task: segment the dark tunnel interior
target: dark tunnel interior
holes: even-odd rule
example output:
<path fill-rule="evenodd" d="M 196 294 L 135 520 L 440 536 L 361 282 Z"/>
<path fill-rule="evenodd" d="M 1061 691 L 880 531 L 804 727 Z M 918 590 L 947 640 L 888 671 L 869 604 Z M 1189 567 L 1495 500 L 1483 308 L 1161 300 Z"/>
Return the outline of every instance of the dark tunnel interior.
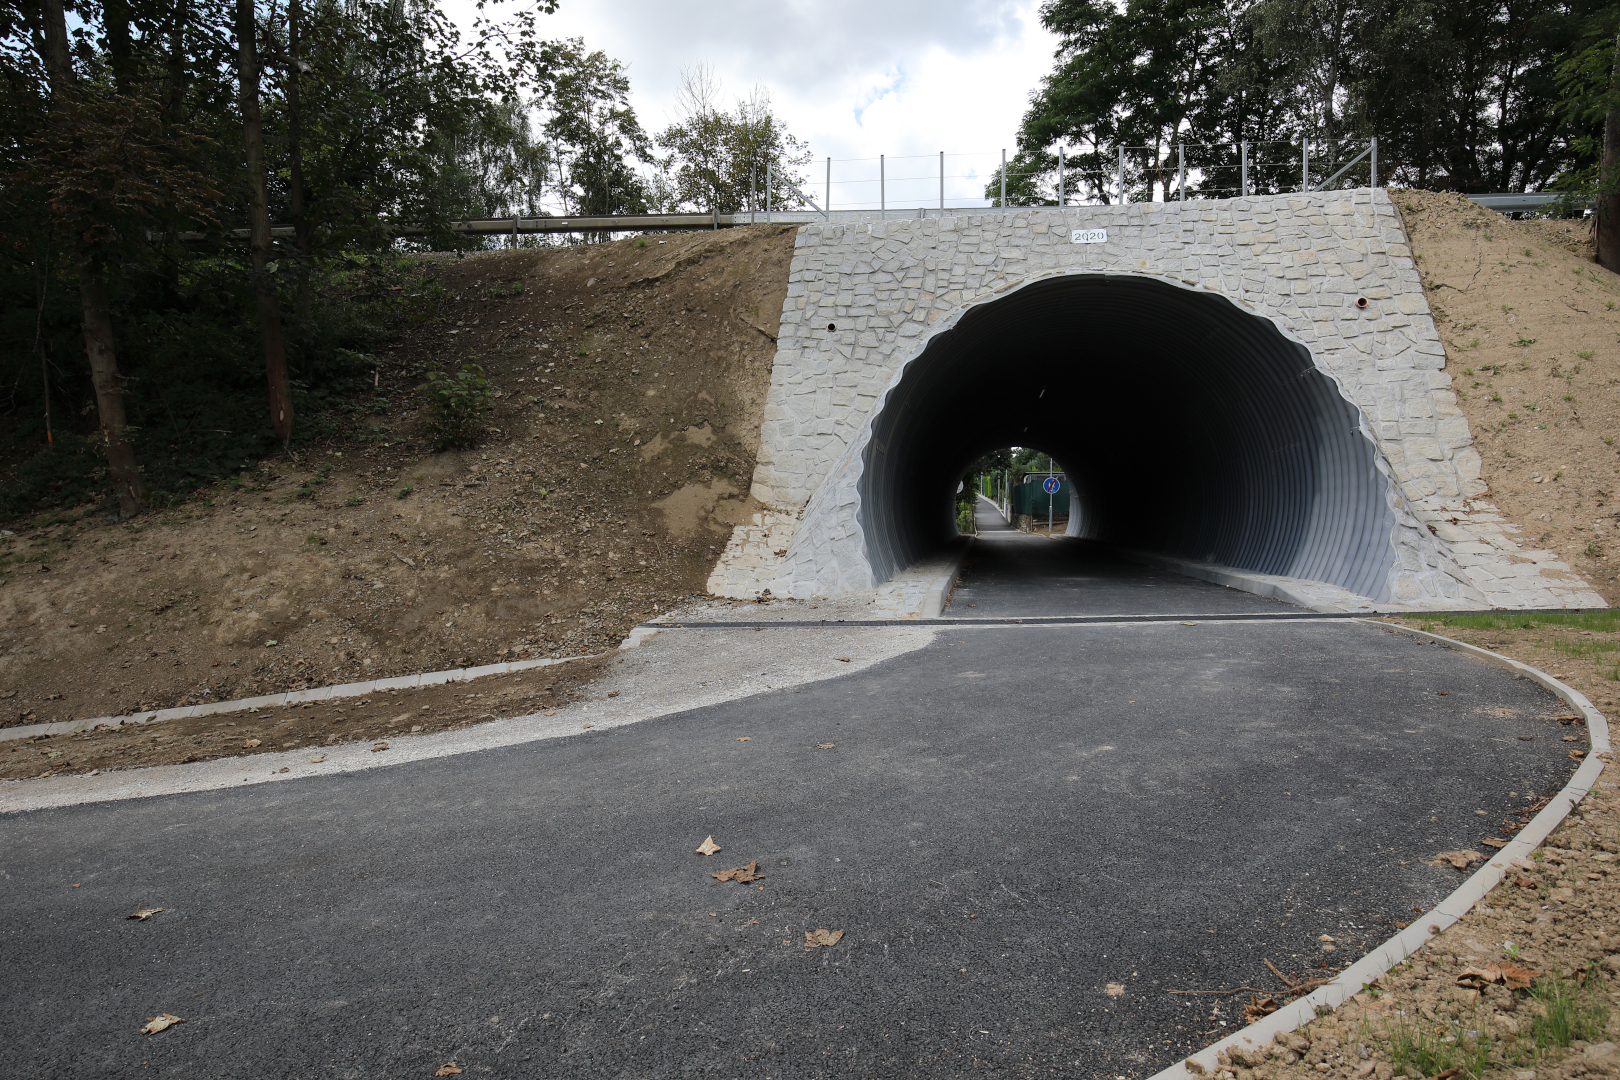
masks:
<path fill-rule="evenodd" d="M 877 580 L 886 580 L 956 537 L 951 497 L 967 466 L 989 449 L 1032 446 L 1052 454 L 1072 484 L 1073 532 L 1111 545 L 1333 584 L 1381 600 L 1395 555 L 1391 540 L 1394 519 L 1370 441 L 1359 431 L 1357 413 L 1299 344 L 1287 340 L 1272 324 L 1215 295 L 1130 276 L 1078 275 L 1040 281 L 966 313 L 955 327 L 935 336 L 881 405 L 864 458 L 860 513 L 867 551 Z"/>

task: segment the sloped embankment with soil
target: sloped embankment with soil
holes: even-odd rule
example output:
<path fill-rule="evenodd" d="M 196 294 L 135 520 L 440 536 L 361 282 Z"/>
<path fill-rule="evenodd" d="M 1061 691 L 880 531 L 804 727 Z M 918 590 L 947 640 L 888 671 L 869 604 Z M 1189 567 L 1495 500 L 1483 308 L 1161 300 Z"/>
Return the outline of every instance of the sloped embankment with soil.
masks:
<path fill-rule="evenodd" d="M 1525 546 L 1554 550 L 1612 605 L 1620 603 L 1620 388 L 1620 277 L 1595 263 L 1587 223 L 1571 221 L 1514 221 L 1455 194 L 1392 190 L 1391 197 L 1405 220 L 1417 266 L 1446 350 L 1446 366 L 1482 460 L 1482 477 L 1489 486 L 1488 498 L 1519 531 Z"/>
<path fill-rule="evenodd" d="M 515 658 L 580 655 L 610 648 L 645 617 L 698 595 L 733 525 L 753 511 L 747 498 L 794 239 L 793 227 L 763 227 L 421 260 L 423 319 L 380 355 L 367 440 L 317 444 L 295 457 L 274 457 L 176 507 L 119 524 L 84 513 L 42 515 L 0 536 L 0 727 L 108 715 Z M 451 370 L 468 361 L 484 366 L 497 394 L 482 442 L 472 450 L 431 453 L 415 388 L 430 370 Z M 532 677 L 565 695 L 568 668 L 550 668 Z"/>

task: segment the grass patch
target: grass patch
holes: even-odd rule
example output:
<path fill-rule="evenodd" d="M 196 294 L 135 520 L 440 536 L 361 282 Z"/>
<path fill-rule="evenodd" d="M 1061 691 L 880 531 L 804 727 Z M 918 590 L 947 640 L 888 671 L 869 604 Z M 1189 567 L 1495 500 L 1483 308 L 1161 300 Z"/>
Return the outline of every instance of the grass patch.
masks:
<path fill-rule="evenodd" d="M 1601 970 L 1594 967 L 1587 972 L 1584 982 L 1552 975 L 1538 978 L 1528 994 L 1533 1016 L 1530 1037 L 1537 1051 L 1566 1048 L 1575 1040 L 1598 1041 L 1604 1039 L 1610 1011 L 1607 996 L 1607 979 Z"/>
<path fill-rule="evenodd" d="M 1465 1076 L 1479 1079 L 1490 1067 L 1494 1040 L 1482 1031 L 1480 1021 L 1470 1021 L 1467 1030 L 1445 1023 L 1429 1024 L 1403 1016 L 1387 1029 L 1393 1062 L 1398 1075 L 1416 1070 L 1424 1076 L 1433 1076 L 1456 1068 Z"/>
<path fill-rule="evenodd" d="M 1523 629 L 1528 630 L 1564 627 L 1603 633 L 1620 632 L 1620 608 L 1586 611 L 1550 612 L 1485 612 L 1429 617 L 1407 617 L 1409 621 L 1420 621 L 1424 630 L 1449 627 L 1463 629 Z"/>

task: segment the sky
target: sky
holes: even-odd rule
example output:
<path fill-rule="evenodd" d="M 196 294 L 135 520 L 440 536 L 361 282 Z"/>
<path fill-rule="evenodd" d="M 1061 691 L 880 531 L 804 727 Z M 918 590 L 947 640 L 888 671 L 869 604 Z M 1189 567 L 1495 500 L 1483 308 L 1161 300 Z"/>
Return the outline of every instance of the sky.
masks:
<path fill-rule="evenodd" d="M 825 200 L 826 157 L 833 157 L 833 209 L 878 205 L 879 154 L 884 155 L 885 195 L 890 209 L 939 204 L 939 151 L 945 151 L 948 205 L 983 204 L 984 178 L 998 166 L 1002 148 L 1012 155 L 1018 125 L 1039 78 L 1051 70 L 1057 39 L 1040 26 L 1036 0 L 774 0 L 770 2 L 661 0 L 561 0 L 557 14 L 541 18 L 545 37 L 578 37 L 626 65 L 631 82 L 633 104 L 644 128 L 654 134 L 676 119 L 673 102 L 683 69 L 707 63 L 721 82 L 729 105 L 758 84 L 770 93 L 776 113 L 815 156 L 808 190 L 818 204 Z M 445 9 L 460 21 L 471 22 L 473 0 L 448 0 Z"/>

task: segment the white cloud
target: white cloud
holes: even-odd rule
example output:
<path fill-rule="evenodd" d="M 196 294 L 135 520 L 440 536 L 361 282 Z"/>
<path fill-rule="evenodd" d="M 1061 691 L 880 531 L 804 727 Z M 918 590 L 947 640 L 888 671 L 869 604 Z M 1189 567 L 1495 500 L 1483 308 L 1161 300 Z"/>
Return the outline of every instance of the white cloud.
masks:
<path fill-rule="evenodd" d="M 889 205 L 899 207 L 938 203 L 938 152 L 946 151 L 947 197 L 954 204 L 983 195 L 983 177 L 997 167 L 1001 148 L 1011 150 L 1031 89 L 1051 68 L 1056 39 L 1039 25 L 1035 0 L 888 0 L 876 4 L 845 0 L 693 3 L 688 0 L 618 0 L 612 3 L 563 0 L 557 14 L 541 19 L 547 37 L 576 37 L 626 64 L 632 81 L 632 99 L 644 126 L 653 133 L 673 120 L 673 95 L 683 69 L 707 62 L 732 95 L 741 95 L 757 84 L 766 87 L 790 132 L 808 143 L 817 160 L 810 173 L 818 202 L 825 182 L 825 157 L 834 157 L 834 206 L 878 202 L 878 155 L 887 155 Z M 450 14 L 467 23 L 472 18 L 472 0 L 446 0 Z"/>

